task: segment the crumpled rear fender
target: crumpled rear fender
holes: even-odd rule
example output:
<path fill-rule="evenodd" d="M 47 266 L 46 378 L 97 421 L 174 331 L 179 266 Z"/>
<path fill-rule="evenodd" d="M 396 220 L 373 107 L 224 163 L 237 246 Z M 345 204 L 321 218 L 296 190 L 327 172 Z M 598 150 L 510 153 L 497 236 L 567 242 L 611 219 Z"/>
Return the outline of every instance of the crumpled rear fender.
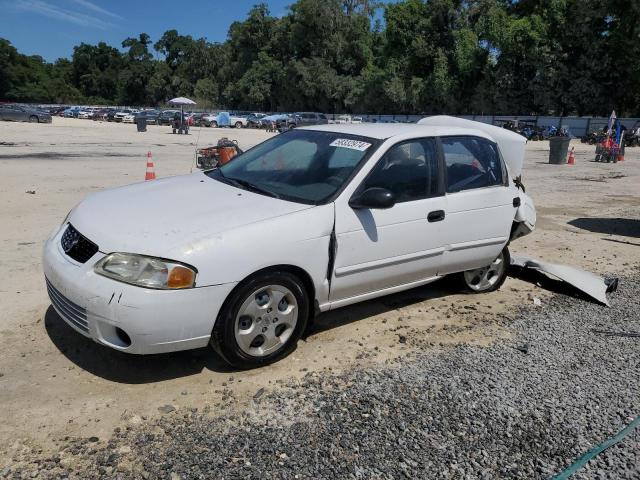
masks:
<path fill-rule="evenodd" d="M 520 204 L 516 211 L 511 232 L 510 240 L 514 240 L 530 233 L 535 229 L 536 221 L 536 212 L 534 202 L 528 195 L 521 191 L 519 192 Z"/>

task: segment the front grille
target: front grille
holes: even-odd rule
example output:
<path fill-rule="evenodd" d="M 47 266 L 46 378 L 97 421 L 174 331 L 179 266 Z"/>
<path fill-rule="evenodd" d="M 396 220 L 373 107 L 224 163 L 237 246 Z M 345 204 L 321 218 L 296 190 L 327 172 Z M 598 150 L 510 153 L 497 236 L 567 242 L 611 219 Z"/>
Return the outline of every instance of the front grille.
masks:
<path fill-rule="evenodd" d="M 61 246 L 65 253 L 70 257 L 80 263 L 84 263 L 90 259 L 98 250 L 98 246 L 78 232 L 70 223 L 61 238 Z"/>
<path fill-rule="evenodd" d="M 51 284 L 49 280 L 45 278 L 48 293 L 52 303 L 58 312 L 67 322 L 88 333 L 89 331 L 86 309 L 76 304 L 68 299 L 63 295 Z"/>

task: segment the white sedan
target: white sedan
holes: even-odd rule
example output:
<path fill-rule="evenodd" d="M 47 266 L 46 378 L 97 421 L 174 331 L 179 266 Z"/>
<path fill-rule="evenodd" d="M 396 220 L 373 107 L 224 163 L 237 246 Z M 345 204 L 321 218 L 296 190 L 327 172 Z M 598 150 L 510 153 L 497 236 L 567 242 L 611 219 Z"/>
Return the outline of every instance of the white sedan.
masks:
<path fill-rule="evenodd" d="M 429 283 L 450 274 L 459 274 L 462 284 L 475 293 L 497 290 L 505 280 L 510 260 L 508 242 L 533 230 L 536 210 L 518 180 L 524 156 L 524 138 L 505 129 L 449 117 L 430 117 L 417 125 L 393 124 L 326 125 L 297 129 L 267 140 L 218 169 L 115 188 L 90 195 L 70 212 L 45 243 L 43 267 L 51 303 L 62 319 L 81 334 L 120 351 L 143 354 L 198 348 L 210 344 L 230 364 L 241 369 L 268 364 L 290 353 L 314 314 Z"/>

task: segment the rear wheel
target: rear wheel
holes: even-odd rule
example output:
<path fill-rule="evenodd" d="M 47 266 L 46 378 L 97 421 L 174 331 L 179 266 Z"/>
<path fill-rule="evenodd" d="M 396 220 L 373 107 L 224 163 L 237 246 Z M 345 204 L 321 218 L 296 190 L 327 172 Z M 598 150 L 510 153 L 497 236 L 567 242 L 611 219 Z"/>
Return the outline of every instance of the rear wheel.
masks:
<path fill-rule="evenodd" d="M 38 117 L 34 115 L 33 115 L 29 117 L 29 122 L 32 123 L 38 123 Z"/>
<path fill-rule="evenodd" d="M 239 122 L 239 121 L 235 123 L 235 128 L 239 129 L 242 128 L 243 124 L 242 126 L 242 122 Z"/>
<path fill-rule="evenodd" d="M 467 288 L 471 291 L 477 293 L 482 293 L 494 291 L 500 288 L 505 281 L 507 276 L 508 270 L 511 261 L 509 251 L 506 246 L 494 261 L 487 266 L 482 268 L 466 271 L 462 273 L 463 280 Z"/>
<path fill-rule="evenodd" d="M 211 127 L 216 128 L 218 127 L 218 125 L 216 121 L 212 121 L 210 125 Z"/>
<path fill-rule="evenodd" d="M 211 337 L 211 345 L 220 356 L 235 368 L 246 369 L 266 365 L 285 357 L 294 350 L 298 340 L 306 328 L 310 303 L 308 295 L 301 281 L 289 272 L 275 271 L 258 275 L 240 284 L 225 302 L 217 318 Z"/>

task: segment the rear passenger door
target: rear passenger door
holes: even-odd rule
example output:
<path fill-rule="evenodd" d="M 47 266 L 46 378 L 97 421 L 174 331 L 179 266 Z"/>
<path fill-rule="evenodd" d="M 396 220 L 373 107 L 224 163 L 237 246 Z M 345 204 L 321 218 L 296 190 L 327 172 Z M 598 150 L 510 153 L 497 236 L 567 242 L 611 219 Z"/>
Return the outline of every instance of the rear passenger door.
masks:
<path fill-rule="evenodd" d="M 445 237 L 447 248 L 443 258 L 441 273 L 452 273 L 485 266 L 495 259 L 508 240 L 514 215 L 513 194 L 508 184 L 506 171 L 495 144 L 487 139 L 473 136 L 453 136 L 440 138 L 444 158 L 447 207 Z"/>

